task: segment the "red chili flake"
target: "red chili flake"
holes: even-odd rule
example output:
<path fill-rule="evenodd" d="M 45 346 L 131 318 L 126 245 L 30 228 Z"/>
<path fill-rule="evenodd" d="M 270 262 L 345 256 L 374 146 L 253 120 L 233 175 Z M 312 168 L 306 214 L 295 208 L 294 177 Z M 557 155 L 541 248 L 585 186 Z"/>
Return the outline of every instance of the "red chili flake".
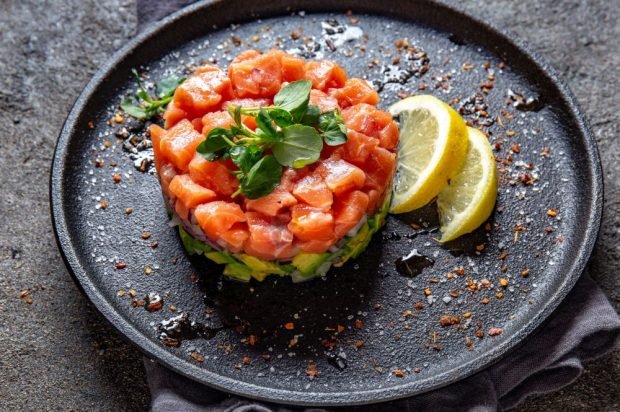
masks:
<path fill-rule="evenodd" d="M 416 310 L 420 310 L 424 309 L 424 304 L 421 302 L 416 302 L 414 305 L 414 307 Z"/>
<path fill-rule="evenodd" d="M 522 270 L 520 273 L 522 277 L 528 277 L 529 275 L 529 268 L 525 268 L 527 269 Z"/>
<path fill-rule="evenodd" d="M 157 241 L 153 241 L 149 246 L 154 249 L 158 247 L 158 243 Z"/>
<path fill-rule="evenodd" d="M 94 162 L 95 167 L 100 168 L 104 166 L 104 162 L 100 159 L 96 159 Z"/>
<path fill-rule="evenodd" d="M 31 294 L 31 291 L 28 289 L 24 290 L 22 290 L 18 295 L 20 299 L 22 299 L 26 297 Z"/>
<path fill-rule="evenodd" d="M 461 319 L 460 316 L 454 316 L 445 315 L 441 316 L 439 321 L 441 326 L 446 327 L 444 326 L 449 326 L 457 324 L 460 324 Z"/>
<path fill-rule="evenodd" d="M 405 376 L 405 371 L 399 368 L 392 370 L 393 375 L 400 378 L 404 378 Z"/>
<path fill-rule="evenodd" d="M 115 174 L 112 176 L 113 182 L 117 184 L 121 182 L 122 179 L 120 175 L 119 174 Z"/>
<path fill-rule="evenodd" d="M 504 62 L 500 62 L 498 66 L 500 69 L 504 69 L 505 68 L 505 64 Z"/>
<path fill-rule="evenodd" d="M 542 151 L 540 152 L 540 156 L 543 157 L 548 157 L 550 153 L 550 148 L 548 147 L 544 147 Z"/>
<path fill-rule="evenodd" d="M 335 342 L 324 339 L 321 341 L 321 345 L 329 349 L 334 347 L 338 344 Z"/>
<path fill-rule="evenodd" d="M 346 328 L 342 325 L 337 325 L 337 333 L 342 333 L 345 329 Z"/>
<path fill-rule="evenodd" d="M 462 267 L 457 267 L 459 268 L 455 268 L 454 271 L 457 275 L 461 276 L 465 274 L 465 269 Z"/>
<path fill-rule="evenodd" d="M 293 330 L 294 328 L 294 324 L 293 322 L 289 322 L 284 325 L 284 328 L 288 330 Z"/>
<path fill-rule="evenodd" d="M 248 338 L 248 343 L 250 346 L 254 346 L 255 345 L 257 341 L 257 337 L 254 335 L 250 335 Z"/>
<path fill-rule="evenodd" d="M 511 146 L 511 150 L 515 153 L 520 153 L 520 147 L 515 143 L 514 142 Z"/>
<path fill-rule="evenodd" d="M 363 341 L 355 341 L 354 344 L 355 347 L 359 349 L 363 347 L 365 344 L 365 342 Z"/>
<path fill-rule="evenodd" d="M 106 209 L 108 205 L 108 202 L 106 200 L 102 200 L 100 203 L 100 205 L 102 209 Z"/>
<path fill-rule="evenodd" d="M 316 378 L 319 374 L 316 363 L 314 361 L 310 360 L 306 369 L 306 375 L 312 380 Z"/>
<path fill-rule="evenodd" d="M 491 301 L 490 300 L 488 297 L 483 297 L 483 300 L 482 298 L 481 303 L 486 305 L 487 304 Z"/>
<path fill-rule="evenodd" d="M 93 121 L 89 121 L 87 124 L 88 128 L 93 129 L 95 128 L 95 125 Z"/>
<path fill-rule="evenodd" d="M 472 339 L 468 336 L 466 336 L 465 339 L 465 345 L 470 351 L 473 347 L 473 343 Z"/>
<path fill-rule="evenodd" d="M 450 296 L 454 298 L 458 297 L 459 296 L 459 292 L 456 290 L 451 290 L 449 293 Z"/>
<path fill-rule="evenodd" d="M 115 268 L 121 270 L 119 269 L 123 269 L 128 265 L 124 262 L 118 262 L 120 263 L 116 263 Z"/>
<path fill-rule="evenodd" d="M 146 240 L 150 238 L 152 235 L 150 233 L 146 232 L 145 231 L 142 235 L 142 239 Z"/>
<path fill-rule="evenodd" d="M 245 364 L 246 366 L 251 364 L 252 360 L 252 358 L 246 355 L 247 356 L 244 356 L 242 361 L 244 366 Z"/>
<path fill-rule="evenodd" d="M 131 207 L 125 209 L 125 213 L 126 215 L 130 215 L 133 211 L 133 208 L 129 208 Z"/>
<path fill-rule="evenodd" d="M 555 208 L 551 208 L 547 210 L 547 215 L 551 217 L 556 217 L 558 213 L 556 209 Z"/>
<path fill-rule="evenodd" d="M 498 336 L 502 334 L 503 330 L 501 328 L 497 328 L 493 327 L 489 329 L 487 333 L 490 336 Z"/>
<path fill-rule="evenodd" d="M 484 332 L 480 329 L 478 329 L 477 331 L 476 329 L 475 336 L 479 338 L 483 338 L 484 336 Z"/>
<path fill-rule="evenodd" d="M 205 358 L 200 353 L 193 351 L 190 355 L 193 360 L 200 363 L 204 362 Z"/>
<path fill-rule="evenodd" d="M 359 330 L 360 329 L 362 329 L 363 325 L 363 324 L 362 320 L 358 319 L 357 318 L 354 322 L 354 327 Z"/>

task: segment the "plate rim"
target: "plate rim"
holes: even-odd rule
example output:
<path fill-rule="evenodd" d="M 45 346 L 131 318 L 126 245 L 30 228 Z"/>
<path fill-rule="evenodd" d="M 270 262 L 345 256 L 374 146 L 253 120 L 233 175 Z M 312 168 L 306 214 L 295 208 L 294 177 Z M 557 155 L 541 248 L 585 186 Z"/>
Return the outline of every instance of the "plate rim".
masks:
<path fill-rule="evenodd" d="M 527 42 L 507 30 L 500 30 L 494 25 L 482 20 L 443 0 L 422 0 L 428 5 L 466 18 L 510 44 L 538 66 L 547 76 L 560 93 L 560 98 L 566 102 L 571 116 L 578 126 L 577 130 L 585 145 L 588 170 L 591 177 L 588 182 L 592 192 L 586 229 L 581 240 L 577 245 L 577 255 L 568 266 L 570 270 L 561 287 L 547 297 L 545 307 L 524 323 L 513 336 L 485 353 L 484 358 L 476 358 L 423 380 L 410 382 L 385 388 L 350 392 L 305 392 L 272 388 L 236 380 L 199 367 L 183 360 L 149 339 L 115 309 L 95 286 L 80 264 L 78 254 L 73 246 L 63 206 L 63 178 L 68 152 L 68 144 L 76 130 L 79 117 L 85 106 L 96 91 L 114 69 L 116 64 L 165 28 L 201 9 L 211 7 L 226 0 L 202 0 L 188 6 L 152 24 L 129 41 L 100 67 L 90 79 L 76 100 L 62 127 L 54 150 L 49 183 L 50 212 L 55 238 L 64 263 L 78 287 L 98 311 L 124 338 L 140 350 L 143 354 L 182 375 L 197 382 L 228 393 L 262 401 L 301 406 L 336 406 L 359 405 L 391 401 L 421 394 L 443 387 L 466 378 L 494 364 L 511 350 L 517 347 L 547 319 L 572 289 L 584 270 L 591 256 L 601 225 L 603 201 L 603 174 L 598 149 L 591 130 L 575 97 L 554 68 L 528 46 Z M 275 14 L 282 16 L 291 10 L 282 10 Z M 296 5 L 293 9 L 304 9 Z M 199 375 L 206 377 L 200 380 Z"/>

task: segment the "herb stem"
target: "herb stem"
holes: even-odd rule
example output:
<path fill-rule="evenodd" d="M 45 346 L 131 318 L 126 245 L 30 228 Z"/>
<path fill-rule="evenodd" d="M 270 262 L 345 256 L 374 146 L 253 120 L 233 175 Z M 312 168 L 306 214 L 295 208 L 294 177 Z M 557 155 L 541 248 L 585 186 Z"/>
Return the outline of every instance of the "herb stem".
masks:
<path fill-rule="evenodd" d="M 234 198 L 240 194 L 241 194 L 242 190 L 240 186 L 235 192 L 231 194 L 231 198 Z"/>

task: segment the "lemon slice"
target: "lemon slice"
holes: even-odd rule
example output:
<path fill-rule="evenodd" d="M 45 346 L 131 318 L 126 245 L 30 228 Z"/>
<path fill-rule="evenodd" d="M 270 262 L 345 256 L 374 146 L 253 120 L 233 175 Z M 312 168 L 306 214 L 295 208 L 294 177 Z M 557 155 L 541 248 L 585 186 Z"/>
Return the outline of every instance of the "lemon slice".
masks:
<path fill-rule="evenodd" d="M 468 143 L 466 125 L 457 112 L 441 100 L 429 95 L 419 95 L 404 99 L 391 106 L 389 110 L 393 116 L 400 116 L 400 140 L 398 152 L 398 164 L 390 213 L 405 213 L 426 205 L 448 184 L 450 177 L 458 171 L 465 157 Z"/>
<path fill-rule="evenodd" d="M 469 143 L 465 161 L 457 174 L 451 178 L 450 183 L 440 193 L 437 200 L 442 236 L 440 241 L 445 242 L 455 239 L 464 234 L 471 232 L 483 224 L 492 213 L 496 201 L 498 184 L 495 160 L 491 147 L 486 136 L 476 129 L 467 127 Z"/>

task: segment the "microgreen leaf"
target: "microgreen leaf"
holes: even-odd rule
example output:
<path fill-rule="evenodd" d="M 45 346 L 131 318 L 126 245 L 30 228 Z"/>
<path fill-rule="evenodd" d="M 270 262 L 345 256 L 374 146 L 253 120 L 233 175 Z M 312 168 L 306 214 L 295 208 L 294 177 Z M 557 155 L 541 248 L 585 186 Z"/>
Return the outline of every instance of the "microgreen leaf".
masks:
<path fill-rule="evenodd" d="M 140 76 L 136 69 L 131 69 L 132 72 L 136 79 L 137 85 L 137 90 L 133 96 L 128 96 L 122 99 L 120 106 L 123 111 L 131 116 L 141 120 L 151 119 L 164 111 L 165 107 L 171 100 L 176 89 L 185 79 L 172 76 L 162 80 L 156 85 L 157 97 L 153 98 L 142 84 Z"/>
<path fill-rule="evenodd" d="M 140 106 L 139 102 L 134 98 L 130 96 L 126 96 L 128 97 L 123 98 L 120 105 L 122 110 L 129 115 L 138 119 L 143 120 L 147 118 L 147 114 L 144 108 Z"/>
<path fill-rule="evenodd" d="M 232 110 L 232 115 L 233 119 L 238 127 L 242 128 L 241 110 L 242 110 L 241 106 L 235 106 Z"/>
<path fill-rule="evenodd" d="M 283 140 L 273 144 L 272 149 L 274 156 L 280 164 L 295 168 L 301 168 L 318 160 L 323 146 L 323 143 L 317 131 L 312 127 L 299 124 L 295 124 L 283 129 Z"/>
<path fill-rule="evenodd" d="M 300 123 L 305 125 L 312 126 L 316 125 L 318 123 L 320 114 L 321 114 L 321 111 L 319 107 L 315 105 L 308 105 L 308 106 L 305 113 L 301 119 Z"/>
<path fill-rule="evenodd" d="M 175 75 L 171 75 L 157 82 L 156 87 L 157 94 L 158 98 L 162 99 L 173 95 L 176 89 L 185 79 L 184 77 L 180 77 Z"/>
<path fill-rule="evenodd" d="M 279 184 L 282 172 L 282 167 L 272 154 L 264 157 L 254 164 L 245 176 L 241 180 L 240 188 L 245 197 L 249 199 L 255 199 L 265 196 L 273 191 Z"/>
<path fill-rule="evenodd" d="M 335 110 L 320 114 L 318 121 L 318 127 L 326 144 L 330 146 L 334 146 L 342 144 L 347 141 L 347 130 L 340 113 L 336 110 Z"/>
<path fill-rule="evenodd" d="M 266 136 L 270 137 L 275 138 L 277 131 L 274 126 L 271 118 L 269 113 L 265 109 L 260 109 L 260 110 L 256 118 L 256 122 L 258 126 Z"/>
<path fill-rule="evenodd" d="M 312 82 L 308 80 L 301 80 L 292 82 L 283 87 L 274 97 L 274 104 L 281 109 L 285 110 L 292 114 L 295 118 L 295 114 L 303 115 L 309 102 L 310 92 L 312 86 Z"/>
<path fill-rule="evenodd" d="M 279 127 L 284 128 L 292 125 L 294 121 L 292 115 L 288 111 L 275 107 L 277 108 L 271 108 L 268 113 L 270 117 Z"/>
<path fill-rule="evenodd" d="M 239 168 L 243 173 L 248 173 L 254 164 L 258 162 L 263 154 L 263 150 L 259 146 L 255 145 L 250 145 L 246 146 L 237 146 L 230 148 L 229 153 L 231 159 Z"/>
<path fill-rule="evenodd" d="M 196 150 L 199 153 L 208 160 L 214 160 L 222 156 L 227 148 L 235 144 L 230 140 L 232 132 L 230 130 L 222 128 L 215 128 L 210 131 L 205 140 L 199 144 Z"/>

